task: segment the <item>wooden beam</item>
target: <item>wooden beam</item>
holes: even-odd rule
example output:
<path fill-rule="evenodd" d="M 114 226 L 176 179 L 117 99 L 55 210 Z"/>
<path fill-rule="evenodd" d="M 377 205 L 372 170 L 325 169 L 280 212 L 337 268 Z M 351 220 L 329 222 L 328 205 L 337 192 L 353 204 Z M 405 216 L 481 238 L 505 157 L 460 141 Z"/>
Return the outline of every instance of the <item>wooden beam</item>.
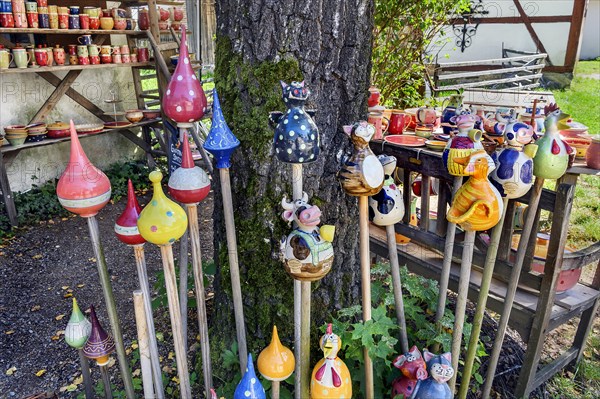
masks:
<path fill-rule="evenodd" d="M 580 39 L 583 26 L 583 20 L 586 10 L 587 0 L 574 0 L 573 5 L 572 17 L 567 45 L 564 64 L 569 67 L 574 68 L 578 58 Z"/>
<path fill-rule="evenodd" d="M 6 210 L 8 214 L 10 223 L 13 226 L 17 226 L 18 222 L 17 213 L 12 192 L 10 186 L 6 171 L 5 164 L 3 160 L 3 155 L 0 151 L 0 187 L 1 188 Z"/>
<path fill-rule="evenodd" d="M 539 51 L 543 53 L 548 53 L 545 48 L 543 44 L 535 31 L 532 25 L 532 21 L 523 8 L 519 0 L 513 0 L 514 3 L 522 19 L 525 26 L 529 32 Z M 548 64 L 552 65 L 553 63 L 548 55 L 547 60 Z"/>
<path fill-rule="evenodd" d="M 46 118 L 47 115 L 51 112 L 62 97 L 71 86 L 81 72 L 81 70 L 72 70 L 63 78 L 60 84 L 56 87 L 54 91 L 49 97 L 43 105 L 29 123 L 38 122 Z"/>
<path fill-rule="evenodd" d="M 480 18 L 475 21 L 481 24 L 520 24 L 523 22 L 521 17 L 484 17 Z M 569 15 L 562 15 L 558 16 L 529 16 L 529 20 L 533 23 L 558 23 L 571 22 L 573 16 Z M 447 22 L 452 25 L 458 24 L 462 25 L 464 21 L 461 17 L 457 19 L 452 19 Z"/>

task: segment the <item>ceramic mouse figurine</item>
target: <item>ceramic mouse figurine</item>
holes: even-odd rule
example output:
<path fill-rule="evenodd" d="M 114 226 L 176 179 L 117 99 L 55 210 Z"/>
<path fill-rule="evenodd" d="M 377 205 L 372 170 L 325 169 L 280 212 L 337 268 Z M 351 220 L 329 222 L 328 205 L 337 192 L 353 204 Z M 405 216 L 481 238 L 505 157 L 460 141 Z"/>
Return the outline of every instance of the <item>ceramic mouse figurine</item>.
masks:
<path fill-rule="evenodd" d="M 404 215 L 404 209 L 403 196 L 395 182 L 393 176 L 396 166 L 397 161 L 395 157 L 381 154 L 377 157 L 384 169 L 385 178 L 382 189 L 376 194 L 369 198 L 369 217 L 377 226 L 386 226 L 395 224 L 401 221 Z"/>
<path fill-rule="evenodd" d="M 324 358 L 317 362 L 313 370 L 312 374 L 310 387 L 311 399 L 324 399 L 328 398 L 335 399 L 348 399 L 352 398 L 352 385 L 349 371 L 346 365 L 337 355 L 342 345 L 340 337 L 332 332 L 332 324 L 330 323 L 327 328 L 326 333 L 320 340 L 320 347 L 324 354 Z"/>
<path fill-rule="evenodd" d="M 562 140 L 558 130 L 566 130 L 570 128 L 565 123 L 570 117 L 570 115 L 563 113 L 556 104 L 551 104 L 545 107 L 545 112 L 546 118 L 544 122 L 545 132 L 544 136 L 536 141 L 538 148 L 537 152 L 533 160 L 534 166 L 534 175 L 541 178 L 550 179 L 558 179 L 565 173 L 568 166 L 569 158 L 569 154 L 572 148 Z"/>

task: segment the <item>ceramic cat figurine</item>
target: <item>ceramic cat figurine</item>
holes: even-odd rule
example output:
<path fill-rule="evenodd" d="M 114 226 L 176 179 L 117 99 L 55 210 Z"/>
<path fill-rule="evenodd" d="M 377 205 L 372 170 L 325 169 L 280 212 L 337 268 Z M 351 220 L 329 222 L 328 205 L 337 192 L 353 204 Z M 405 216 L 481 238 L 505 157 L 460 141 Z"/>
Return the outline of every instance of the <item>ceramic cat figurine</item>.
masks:
<path fill-rule="evenodd" d="M 351 126 L 343 126 L 344 132 L 350 136 L 354 147 L 352 154 L 349 159 L 345 161 L 343 166 L 338 175 L 338 179 L 342 187 L 347 194 L 353 196 L 368 196 L 376 194 L 381 190 L 384 180 L 384 169 L 380 162 L 369 147 L 369 141 L 375 133 L 375 127 L 365 121 L 360 121 Z"/>
<path fill-rule="evenodd" d="M 546 118 L 544 122 L 545 130 L 544 136 L 536 141 L 538 148 L 537 152 L 533 160 L 534 166 L 534 175 L 541 178 L 550 179 L 558 179 L 565 173 L 568 166 L 569 158 L 571 147 L 562 140 L 559 133 L 560 129 L 566 129 L 570 128 L 564 122 L 571 117 L 570 115 L 563 113 L 556 104 L 551 104 L 545 107 L 545 112 Z"/>
<path fill-rule="evenodd" d="M 312 373 L 310 388 L 311 399 L 352 399 L 352 385 L 350 377 L 350 373 L 346 365 L 337 355 L 342 346 L 342 342 L 339 336 L 332 332 L 332 324 L 328 324 L 326 334 L 322 336 L 320 343 L 320 347 L 324 354 L 324 357 L 315 366 Z"/>
<path fill-rule="evenodd" d="M 396 166 L 397 161 L 395 156 L 382 155 L 377 156 L 384 169 L 385 178 L 382 189 L 376 195 L 369 197 L 369 217 L 377 226 L 385 226 L 392 225 L 401 221 L 404 215 L 404 211 L 403 196 L 395 182 L 393 176 Z"/>
<path fill-rule="evenodd" d="M 455 158 L 464 158 L 470 155 L 472 152 L 485 149 L 481 143 L 482 132 L 473 128 L 480 119 L 480 117 L 472 113 L 467 109 L 460 109 L 452 118 L 453 123 L 455 123 L 458 130 L 458 133 L 448 141 L 442 155 L 442 159 L 450 174 L 454 176 L 467 176 L 464 170 L 465 165 L 454 161 Z M 490 161 L 493 165 L 493 162 L 490 157 Z"/>
<path fill-rule="evenodd" d="M 280 161 L 288 163 L 308 163 L 316 161 L 320 151 L 319 147 L 320 143 L 318 128 L 312 118 L 314 111 L 305 111 L 304 106 L 310 92 L 305 86 L 304 81 L 300 82 L 293 82 L 289 85 L 281 80 L 283 95 L 283 100 L 287 107 L 285 114 L 280 112 L 270 112 L 270 124 L 275 128 L 274 141 L 274 147 L 276 155 Z"/>
<path fill-rule="evenodd" d="M 405 399 L 412 399 L 421 381 L 427 379 L 428 375 L 426 368 L 426 363 L 417 347 L 413 346 L 408 352 L 397 357 L 393 363 L 393 365 L 401 371 L 402 376 L 397 378 L 393 381 L 392 398 L 394 398 L 398 395 L 404 395 Z"/>
<path fill-rule="evenodd" d="M 454 376 L 454 370 L 451 365 L 451 356 L 450 352 L 439 355 L 436 355 L 424 349 L 423 356 L 427 364 L 427 368 L 429 375 L 427 379 L 420 382 L 413 397 L 415 399 L 453 399 L 452 391 L 446 382 Z"/>

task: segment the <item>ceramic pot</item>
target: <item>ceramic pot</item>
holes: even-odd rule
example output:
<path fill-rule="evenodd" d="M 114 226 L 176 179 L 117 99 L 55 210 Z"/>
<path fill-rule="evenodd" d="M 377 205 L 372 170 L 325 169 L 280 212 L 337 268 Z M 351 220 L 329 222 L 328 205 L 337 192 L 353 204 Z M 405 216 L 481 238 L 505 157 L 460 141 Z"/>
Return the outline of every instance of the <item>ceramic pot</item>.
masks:
<path fill-rule="evenodd" d="M 138 19 L 138 23 L 140 30 L 148 30 L 150 26 L 148 10 L 146 9 L 141 9 L 139 10 Z"/>
<path fill-rule="evenodd" d="M 82 349 L 90 335 L 92 327 L 91 323 L 90 323 L 80 310 L 75 297 L 73 297 L 73 309 L 68 323 L 65 329 L 65 342 L 70 346 L 77 349 Z"/>
<path fill-rule="evenodd" d="M 101 63 L 104 64 L 108 64 L 112 63 L 112 56 L 109 54 L 101 54 L 100 57 Z"/>
<path fill-rule="evenodd" d="M 167 21 L 160 21 L 158 22 L 159 30 L 168 30 L 169 24 Z"/>
<path fill-rule="evenodd" d="M 393 112 L 391 115 L 389 124 L 388 129 L 389 134 L 402 134 L 405 130 L 410 122 L 411 116 L 403 113 Z"/>
<path fill-rule="evenodd" d="M 113 338 L 103 329 L 98 320 L 93 305 L 90 308 L 90 317 L 92 326 L 89 337 L 83 348 L 83 354 L 88 358 L 96 360 L 99 366 L 104 366 L 108 364 L 110 355 L 115 349 L 115 343 Z"/>
<path fill-rule="evenodd" d="M 101 10 L 99 7 L 89 6 L 85 6 L 83 10 L 83 14 L 89 15 L 90 18 L 95 17 L 97 18 L 100 17 Z"/>
<path fill-rule="evenodd" d="M 13 13 L 24 13 L 26 12 L 25 5 L 25 1 L 23 0 L 12 0 L 11 3 L 12 5 L 12 9 Z"/>
<path fill-rule="evenodd" d="M 100 19 L 97 17 L 90 17 L 89 20 L 89 29 L 96 30 L 100 28 Z"/>
<path fill-rule="evenodd" d="M 185 132 L 183 136 L 182 157 L 181 166 L 172 172 L 168 182 L 169 192 L 175 200 L 185 204 L 196 204 L 203 200 L 208 194 L 210 190 L 210 180 L 207 174 L 199 167 L 195 166 L 189 144 L 188 136 Z M 141 111 L 134 110 L 135 119 L 140 120 Z M 128 116 L 127 119 L 133 122 Z"/>
<path fill-rule="evenodd" d="M 463 97 L 462 95 L 452 95 L 446 100 L 445 100 L 443 104 L 449 104 L 444 107 L 442 112 L 441 123 L 449 125 L 453 125 L 450 119 L 456 115 L 456 110 L 462 105 Z M 450 134 L 453 129 L 451 126 L 444 126 L 443 128 L 444 134 Z"/>
<path fill-rule="evenodd" d="M 424 125 L 418 124 L 415 129 L 415 135 L 419 137 L 427 138 L 431 137 L 433 130 L 433 126 L 429 125 Z"/>
<path fill-rule="evenodd" d="M 131 54 L 130 55 L 130 59 L 131 61 L 129 62 L 133 63 L 137 63 L 138 62 L 137 55 L 138 54 L 133 53 Z"/>
<path fill-rule="evenodd" d="M 67 14 L 58 14 L 58 19 L 59 29 L 68 29 L 69 19 L 69 15 Z"/>
<path fill-rule="evenodd" d="M 116 19 L 119 18 L 126 18 L 127 16 L 127 12 L 125 9 L 117 8 L 112 8 L 111 11 L 111 16 Z"/>
<path fill-rule="evenodd" d="M 8 69 L 10 64 L 12 61 L 13 57 L 11 53 L 7 50 L 3 48 L 0 48 L 0 69 Z"/>
<path fill-rule="evenodd" d="M 89 15 L 85 14 L 81 14 L 79 15 L 80 23 L 80 29 L 86 30 L 90 29 L 90 25 L 89 22 L 90 18 Z"/>
<path fill-rule="evenodd" d="M 36 64 L 42 67 L 47 66 L 48 66 L 48 53 L 47 49 L 41 48 L 39 48 L 34 50 Z"/>
<path fill-rule="evenodd" d="M 600 136 L 595 136 L 592 138 L 592 142 L 587 150 L 586 157 L 586 162 L 587 166 L 593 169 L 600 169 Z"/>
<path fill-rule="evenodd" d="M 379 89 L 372 85 L 369 89 L 368 107 L 373 107 L 379 104 L 380 98 L 380 94 Z"/>
<path fill-rule="evenodd" d="M 130 52 L 129 46 L 127 45 L 121 45 L 120 48 L 120 53 L 124 55 L 125 54 L 129 54 Z"/>
<path fill-rule="evenodd" d="M 382 113 L 378 112 L 369 112 L 368 117 L 368 123 L 372 124 L 375 128 L 375 133 L 372 139 L 379 140 L 383 140 L 383 133 L 387 132 L 387 127 L 389 127 L 389 122 L 384 129 L 383 122 L 384 117 Z"/>
<path fill-rule="evenodd" d="M 418 123 L 425 125 L 430 125 L 432 126 L 436 123 L 437 119 L 437 115 L 436 110 L 432 108 L 422 107 L 417 110 L 416 115 L 416 119 Z"/>
<path fill-rule="evenodd" d="M 60 48 L 58 44 L 53 50 L 54 59 L 57 65 L 64 65 L 66 60 L 65 52 L 64 48 Z"/>
<path fill-rule="evenodd" d="M 273 381 L 284 381 L 293 373 L 295 366 L 295 359 L 292 351 L 281 343 L 278 334 L 276 326 L 273 326 L 272 338 L 270 343 L 260 354 L 257 360 L 258 371 L 267 379 Z"/>
<path fill-rule="evenodd" d="M 181 30 L 181 23 L 179 22 L 172 21 L 171 24 L 171 28 L 172 26 L 173 30 L 177 31 Z"/>
<path fill-rule="evenodd" d="M 123 63 L 122 62 L 122 56 L 119 54 L 113 54 L 112 57 L 112 63 L 119 64 Z"/>
<path fill-rule="evenodd" d="M 100 26 L 102 30 L 112 30 L 114 26 L 114 21 L 112 17 L 104 17 L 100 18 Z"/>
<path fill-rule="evenodd" d="M 81 29 L 80 26 L 80 22 L 79 15 L 75 15 L 71 14 L 68 18 L 69 18 L 69 29 Z"/>
<path fill-rule="evenodd" d="M 149 52 L 148 48 L 144 47 L 140 47 L 138 48 L 137 49 L 137 56 L 138 62 L 147 62 L 149 59 Z"/>
<path fill-rule="evenodd" d="M 173 21 L 178 21 L 176 22 L 182 21 L 184 16 L 183 11 L 184 10 L 180 7 L 172 7 L 172 17 Z"/>
<path fill-rule="evenodd" d="M 2 0 L 1 2 L 0 0 L 0 13 L 11 13 L 12 15 L 13 10 L 12 3 L 11 1 Z"/>
<path fill-rule="evenodd" d="M 128 245 L 141 245 L 146 242 L 139 232 L 137 225 L 137 221 L 141 212 L 141 208 L 135 194 L 133 185 L 130 179 L 128 181 L 128 194 L 126 207 L 124 211 L 117 220 L 114 227 L 115 234 L 120 241 Z"/>
<path fill-rule="evenodd" d="M 100 49 L 100 54 L 103 55 L 112 55 L 113 49 L 112 51 L 112 46 L 108 45 L 102 45 Z"/>
<path fill-rule="evenodd" d="M 159 17 L 160 21 L 166 21 L 169 19 L 170 15 L 169 11 L 168 10 L 161 7 L 160 6 L 158 10 L 159 12 Z"/>
<path fill-rule="evenodd" d="M 121 52 L 121 47 L 117 45 L 118 46 L 113 46 L 112 49 L 112 54 L 119 54 L 120 56 Z"/>
<path fill-rule="evenodd" d="M 125 114 L 126 119 L 132 123 L 136 123 L 142 120 L 144 116 L 142 111 L 137 109 L 133 110 L 127 110 Z"/>
<path fill-rule="evenodd" d="M 28 27 L 33 28 L 39 28 L 38 16 L 37 12 L 33 13 L 32 12 L 28 12 L 27 15 L 27 21 Z"/>
<path fill-rule="evenodd" d="M 77 45 L 75 44 L 69 44 L 68 47 L 68 54 L 71 55 L 77 55 Z"/>
<path fill-rule="evenodd" d="M 90 55 L 89 58 L 90 64 L 93 65 L 97 65 L 101 63 L 100 60 L 100 56 L 98 55 Z"/>
<path fill-rule="evenodd" d="M 77 55 L 69 55 L 69 64 L 72 65 L 77 65 L 79 64 L 78 57 Z"/>

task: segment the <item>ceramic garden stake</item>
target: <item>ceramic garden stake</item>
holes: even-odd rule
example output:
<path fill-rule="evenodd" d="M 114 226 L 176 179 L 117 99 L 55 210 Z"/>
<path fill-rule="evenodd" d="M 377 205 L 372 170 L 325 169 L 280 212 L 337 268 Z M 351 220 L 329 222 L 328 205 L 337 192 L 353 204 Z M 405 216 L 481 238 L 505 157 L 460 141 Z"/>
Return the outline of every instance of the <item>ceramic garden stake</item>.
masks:
<path fill-rule="evenodd" d="M 330 323 L 327 328 L 326 334 L 322 336 L 320 343 L 320 347 L 324 354 L 324 357 L 315 366 L 312 373 L 310 395 L 311 399 L 324 399 L 328 398 L 337 399 L 347 399 L 352 398 L 352 387 L 349 370 L 343 361 L 337 356 L 342 344 L 340 337 L 332 332 L 332 324 Z"/>
<path fill-rule="evenodd" d="M 266 399 L 266 394 L 264 388 L 257 377 L 255 373 L 253 362 L 251 353 L 250 355 L 249 353 L 247 361 L 247 367 L 243 376 L 235 390 L 233 399 Z"/>
<path fill-rule="evenodd" d="M 187 227 L 187 218 L 184 210 L 177 204 L 166 197 L 161 187 L 162 173 L 158 171 L 152 171 L 149 176 L 153 186 L 153 196 L 150 202 L 142 211 L 137 223 L 139 231 L 143 238 L 149 242 L 160 246 L 163 264 L 171 324 L 174 342 L 177 365 L 177 370 L 179 378 L 182 398 L 191 399 L 191 390 L 186 353 L 184 345 L 183 332 L 181 328 L 181 316 L 176 281 L 172 248 L 171 244 L 183 235 Z"/>
<path fill-rule="evenodd" d="M 273 330 L 271 342 L 260 354 L 257 360 L 258 369 L 261 374 L 265 378 L 272 381 L 272 390 L 271 399 L 279 399 L 279 394 L 280 382 L 286 380 L 294 372 L 295 364 L 294 356 L 291 350 L 281 344 L 278 335 L 276 326 L 273 326 Z"/>
<path fill-rule="evenodd" d="M 417 347 L 413 345 L 410 350 L 397 357 L 393 363 L 393 365 L 401 371 L 402 375 L 393 381 L 392 398 L 394 398 L 398 395 L 404 395 L 404 399 L 411 399 L 415 393 L 418 385 L 424 380 L 428 378 L 426 363 Z"/>
<path fill-rule="evenodd" d="M 92 326 L 90 335 L 83 349 L 83 353 L 87 358 L 96 360 L 97 363 L 100 367 L 103 380 L 106 399 L 112 399 L 110 380 L 106 366 L 108 364 L 110 354 L 115 351 L 115 343 L 112 337 L 103 329 L 98 320 L 95 311 L 93 304 L 90 308 L 90 317 Z"/>
<path fill-rule="evenodd" d="M 453 394 L 447 382 L 454 376 L 454 369 L 451 364 L 451 353 L 445 353 L 439 356 L 429 352 L 425 349 L 423 352 L 423 356 L 427 364 L 427 370 L 430 376 L 426 379 L 421 381 L 413 398 L 416 399 L 453 399 Z"/>
<path fill-rule="evenodd" d="M 94 399 L 94 393 L 90 374 L 89 363 L 82 350 L 91 332 L 92 325 L 91 324 L 81 311 L 74 296 L 73 298 L 73 309 L 68 323 L 65 329 L 65 342 L 70 346 L 78 350 L 84 383 L 86 399 Z"/>
<path fill-rule="evenodd" d="M 110 201 L 111 191 L 110 182 L 104 173 L 98 169 L 90 162 L 82 148 L 72 119 L 70 123 L 71 147 L 69 164 L 61 176 L 57 185 L 57 194 L 59 201 L 64 208 L 74 213 L 86 218 L 93 248 L 110 324 L 114 338 L 121 375 L 128 399 L 134 399 L 135 396 L 129 363 L 125 351 L 120 324 L 118 318 L 112 287 L 100 239 L 98 225 L 95 215 Z"/>
<path fill-rule="evenodd" d="M 545 129 L 545 133 L 542 138 L 537 140 L 538 150 L 534 158 L 534 174 L 538 177 L 546 179 L 559 179 L 566 171 L 569 160 L 569 154 L 571 147 L 562 140 L 559 133 L 560 129 L 564 130 L 570 128 L 565 124 L 566 119 L 570 118 L 570 115 L 563 113 L 556 104 L 551 104 L 545 107 L 545 112 L 546 118 L 544 123 Z"/>
<path fill-rule="evenodd" d="M 239 359 L 242 372 L 246 369 L 247 351 L 245 325 L 242 298 L 236 237 L 229 170 L 231 166 L 230 158 L 234 150 L 240 145 L 240 141 L 233 135 L 225 120 L 216 89 L 213 92 L 213 114 L 211 128 L 203 147 L 215 157 L 220 176 L 228 250 L 228 256 L 232 287 Z"/>

